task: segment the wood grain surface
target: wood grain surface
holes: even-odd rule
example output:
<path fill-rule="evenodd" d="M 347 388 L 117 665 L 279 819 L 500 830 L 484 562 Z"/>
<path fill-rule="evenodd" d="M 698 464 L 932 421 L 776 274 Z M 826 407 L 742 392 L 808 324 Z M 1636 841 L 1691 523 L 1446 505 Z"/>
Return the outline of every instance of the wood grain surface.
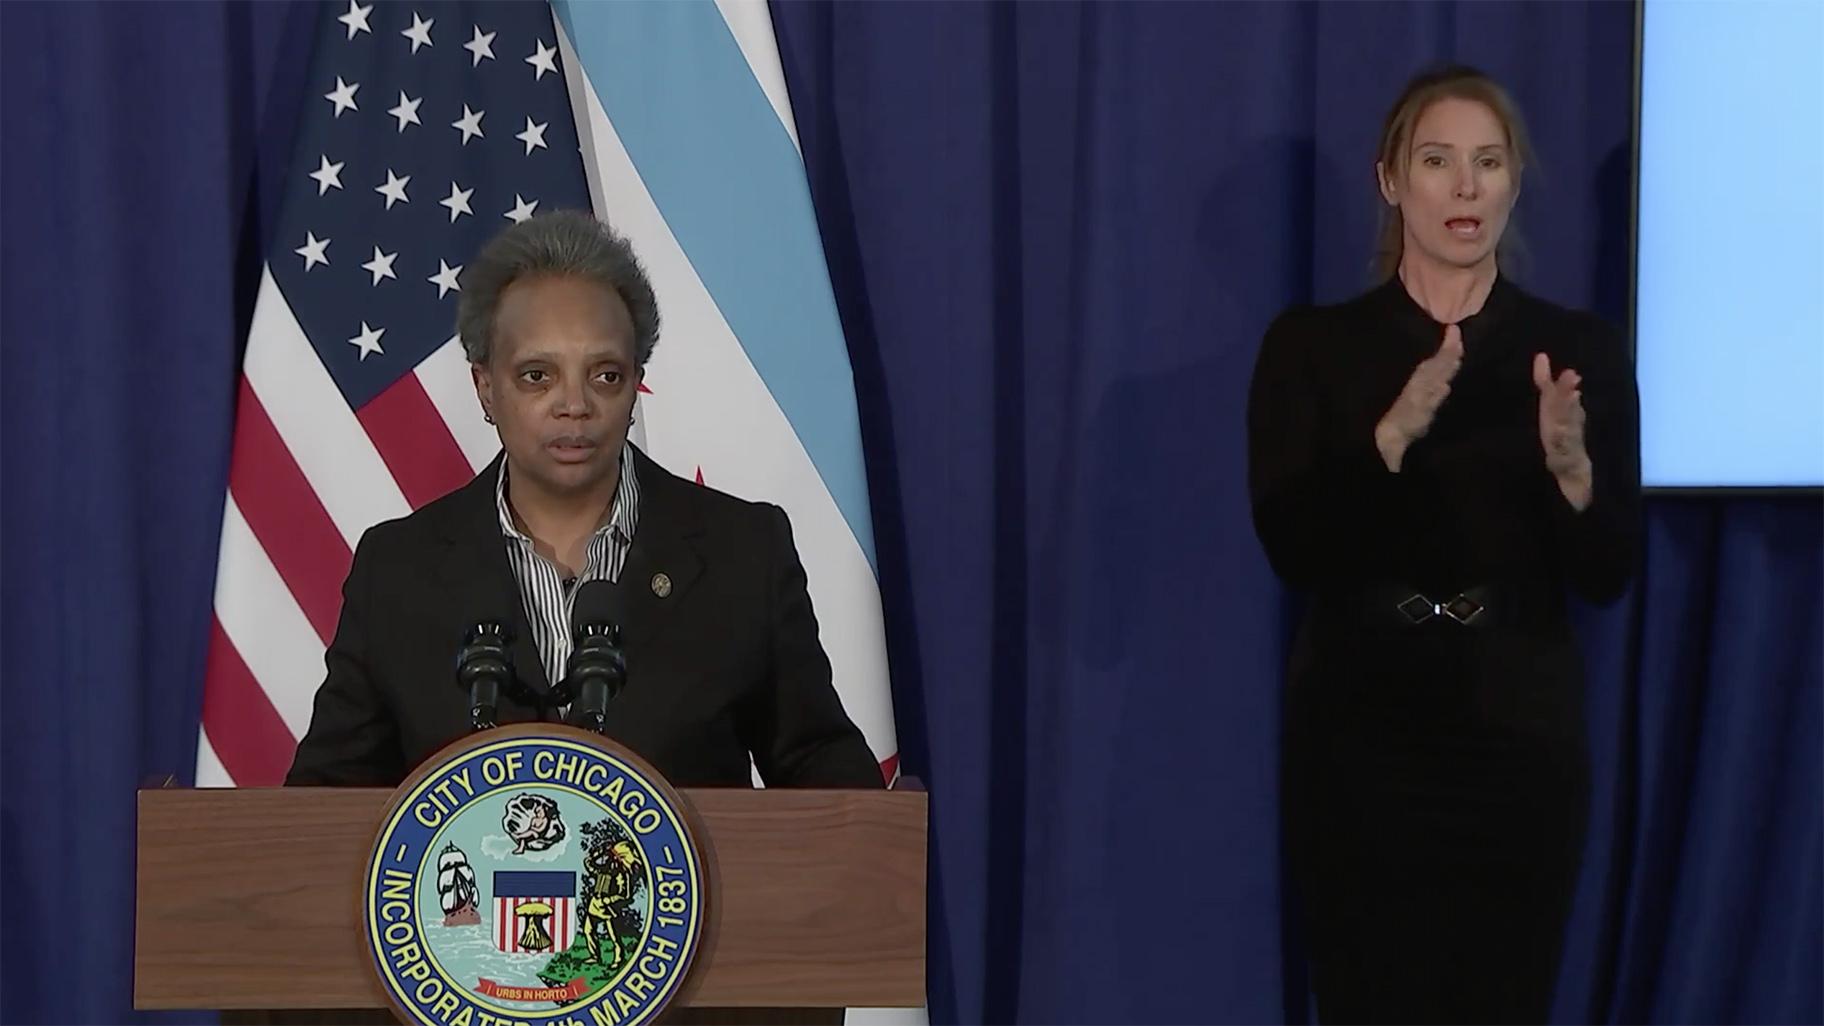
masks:
<path fill-rule="evenodd" d="M 135 1007 L 143 1009 L 376 1009 L 386 1005 L 361 936 L 361 878 L 390 790 L 294 788 L 213 790 L 161 789 L 139 792 Z M 914 791 L 684 790 L 683 795 L 704 853 L 709 894 L 706 937 L 674 1008 L 916 1006 L 925 1002 L 926 795 Z"/>

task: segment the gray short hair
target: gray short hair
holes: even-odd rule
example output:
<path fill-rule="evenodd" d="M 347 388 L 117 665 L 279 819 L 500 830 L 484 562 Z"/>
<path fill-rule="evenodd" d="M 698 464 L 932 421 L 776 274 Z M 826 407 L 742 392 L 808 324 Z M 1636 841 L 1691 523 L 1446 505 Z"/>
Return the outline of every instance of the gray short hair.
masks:
<path fill-rule="evenodd" d="M 601 220 L 581 211 L 561 211 L 532 217 L 508 227 L 487 243 L 460 275 L 457 330 L 469 361 L 485 364 L 492 354 L 497 311 L 503 291 L 516 281 L 529 276 L 569 276 L 594 281 L 617 292 L 632 317 L 637 367 L 645 366 L 657 342 L 660 321 L 656 298 L 646 273 L 627 239 Z"/>

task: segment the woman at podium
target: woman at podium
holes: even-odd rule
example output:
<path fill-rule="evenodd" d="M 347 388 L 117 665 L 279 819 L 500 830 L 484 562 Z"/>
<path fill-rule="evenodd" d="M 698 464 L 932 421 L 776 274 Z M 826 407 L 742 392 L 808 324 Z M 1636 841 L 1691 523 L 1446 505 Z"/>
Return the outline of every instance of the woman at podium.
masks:
<path fill-rule="evenodd" d="M 652 287 L 626 240 L 586 213 L 538 215 L 508 228 L 489 243 L 462 274 L 458 325 L 483 413 L 498 432 L 504 453 L 467 485 L 404 518 L 369 529 L 357 547 L 310 725 L 286 779 L 291 784 L 395 786 L 423 759 L 471 729 L 471 706 L 454 673 L 466 631 L 488 622 L 508 636 L 512 678 L 498 701 L 499 721 L 575 719 L 578 703 L 566 688 L 577 596 L 587 586 L 604 595 L 626 664 L 626 687 L 607 703 L 601 726 L 679 786 L 750 786 L 752 768 L 771 786 L 882 787 L 881 770 L 835 692 L 788 518 L 779 507 L 736 499 L 668 473 L 626 439 L 637 390 L 658 337 L 659 315 Z"/>

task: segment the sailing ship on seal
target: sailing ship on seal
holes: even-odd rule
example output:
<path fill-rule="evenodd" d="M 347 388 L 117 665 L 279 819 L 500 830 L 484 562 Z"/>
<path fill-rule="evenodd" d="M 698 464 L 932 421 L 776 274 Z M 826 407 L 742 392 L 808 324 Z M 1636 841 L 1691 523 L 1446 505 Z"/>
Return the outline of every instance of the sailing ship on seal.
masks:
<path fill-rule="evenodd" d="M 437 887 L 444 916 L 443 925 L 447 927 L 480 924 L 481 920 L 478 909 L 478 889 L 474 872 L 464 852 L 452 843 L 446 845 L 438 855 Z"/>

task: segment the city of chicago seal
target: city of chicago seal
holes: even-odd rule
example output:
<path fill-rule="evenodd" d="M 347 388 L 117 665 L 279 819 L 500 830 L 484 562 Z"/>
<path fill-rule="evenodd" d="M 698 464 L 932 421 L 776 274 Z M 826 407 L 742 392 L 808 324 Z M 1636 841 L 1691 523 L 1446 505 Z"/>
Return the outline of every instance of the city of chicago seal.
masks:
<path fill-rule="evenodd" d="M 488 732 L 446 749 L 409 778 L 389 808 L 367 866 L 362 893 L 364 931 L 382 987 L 410 1020 L 428 1026 L 629 1026 L 654 1021 L 683 983 L 702 933 L 704 918 L 703 865 L 675 792 L 643 762 L 574 728 L 542 724 Z"/>

